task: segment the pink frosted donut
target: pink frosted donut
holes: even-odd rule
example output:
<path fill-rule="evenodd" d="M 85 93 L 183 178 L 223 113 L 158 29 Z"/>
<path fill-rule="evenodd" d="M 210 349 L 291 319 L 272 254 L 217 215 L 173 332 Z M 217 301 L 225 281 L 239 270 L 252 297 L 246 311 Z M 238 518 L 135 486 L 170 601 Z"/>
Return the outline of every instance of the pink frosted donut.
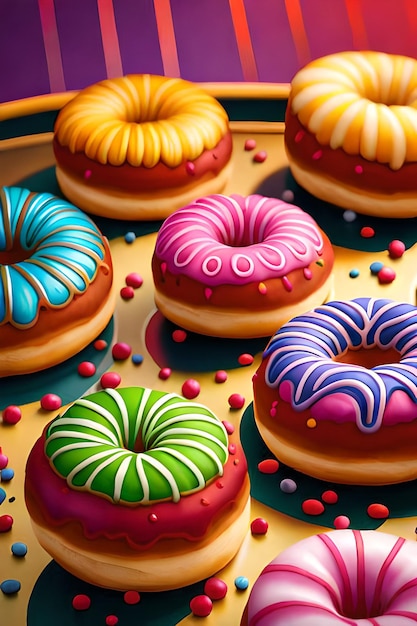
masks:
<path fill-rule="evenodd" d="M 253 587 L 240 626 L 403 626 L 415 624 L 417 620 L 417 580 L 416 573 L 417 543 L 378 531 L 336 530 L 326 533 L 318 534 L 303 540 L 289 547 L 264 568 Z"/>
<path fill-rule="evenodd" d="M 281 323 L 321 302 L 328 297 L 332 284 L 333 251 L 329 240 L 312 218 L 300 208 L 277 199 L 254 195 L 246 197 L 238 196 L 211 195 L 200 199 L 168 216 L 158 232 L 152 263 L 156 305 L 167 318 L 189 330 L 209 335 L 223 337 L 253 337 L 270 335 Z"/>

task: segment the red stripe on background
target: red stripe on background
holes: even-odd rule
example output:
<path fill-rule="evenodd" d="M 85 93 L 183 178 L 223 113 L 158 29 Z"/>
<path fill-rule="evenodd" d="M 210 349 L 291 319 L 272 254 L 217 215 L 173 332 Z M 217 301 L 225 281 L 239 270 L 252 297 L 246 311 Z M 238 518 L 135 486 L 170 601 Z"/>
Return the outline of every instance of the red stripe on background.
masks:
<path fill-rule="evenodd" d="M 48 71 L 49 83 L 51 92 L 58 92 L 65 91 L 66 89 L 58 31 L 54 4 L 54 0 L 38 0 L 38 5 L 39 9 L 42 33 Z"/>
<path fill-rule="evenodd" d="M 352 34 L 352 39 L 353 49 L 360 50 L 365 50 L 369 49 L 368 37 L 363 17 L 363 13 L 361 4 L 361 0 L 345 0 L 345 2 L 348 19 Z"/>
<path fill-rule="evenodd" d="M 258 73 L 247 18 L 244 4 L 244 0 L 229 0 L 229 3 L 236 39 L 244 81 L 254 82 L 258 82 Z"/>
<path fill-rule="evenodd" d="M 180 72 L 177 47 L 171 9 L 170 0 L 154 0 L 154 8 L 158 33 L 163 67 L 165 76 L 174 77 L 180 77 Z"/>
<path fill-rule="evenodd" d="M 297 57 L 300 66 L 307 64 L 311 59 L 311 55 L 309 43 L 305 28 L 304 21 L 300 4 L 300 0 L 285 0 L 285 5 L 288 19 L 293 40 L 296 49 Z"/>
<path fill-rule="evenodd" d="M 113 0 L 97 0 L 97 4 L 103 48 L 107 77 L 112 78 L 118 77 L 123 75 L 123 69 L 118 36 L 114 13 Z"/>
<path fill-rule="evenodd" d="M 417 33 L 417 4 L 415 0 L 403 0 L 404 4 L 404 11 L 408 26 L 410 30 L 409 33 L 409 42 L 411 49 L 413 49 L 413 45 L 415 41 L 415 37 Z M 396 10 L 400 10 L 398 6 Z"/>

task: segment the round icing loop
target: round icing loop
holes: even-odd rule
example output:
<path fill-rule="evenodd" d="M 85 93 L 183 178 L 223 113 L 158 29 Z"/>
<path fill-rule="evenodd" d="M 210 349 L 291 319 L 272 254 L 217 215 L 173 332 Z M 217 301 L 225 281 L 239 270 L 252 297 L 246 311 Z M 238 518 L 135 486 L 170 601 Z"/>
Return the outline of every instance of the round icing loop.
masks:
<path fill-rule="evenodd" d="M 67 305 L 75 295 L 84 293 L 95 278 L 100 264 L 104 260 L 105 250 L 101 234 L 87 215 L 66 201 L 47 193 L 32 193 L 28 190 L 16 187 L 3 187 L 0 193 L 0 255 L 7 261 L 0 266 L 0 324 L 9 323 L 18 328 L 29 328 L 36 323 L 41 306 L 45 305 L 49 308 L 61 308 Z M 14 258 L 15 250 L 19 256 L 19 261 Z"/>
<path fill-rule="evenodd" d="M 45 451 L 54 470 L 65 479 L 71 488 L 89 491 L 118 503 L 132 505 L 147 504 L 168 499 L 178 501 L 181 496 L 203 489 L 214 477 L 222 475 L 224 465 L 228 457 L 227 444 L 227 434 L 220 420 L 205 406 L 188 401 L 181 396 L 139 388 L 106 389 L 80 399 L 49 425 L 46 435 Z"/>
<path fill-rule="evenodd" d="M 264 356 L 269 359 L 266 371 L 266 384 L 287 395 L 294 409 L 301 410 L 312 408 L 322 399 L 338 394 L 350 397 L 354 405 L 357 425 L 360 430 L 370 432 L 378 430 L 381 426 L 389 399 L 395 391 L 403 391 L 415 404 L 417 396 L 417 308 L 409 304 L 396 302 L 384 299 L 360 298 L 354 300 L 329 302 L 304 315 L 299 316 L 282 326 L 268 344 Z M 358 365 L 344 363 L 333 360 L 349 349 L 369 349 L 375 347 L 384 350 L 394 348 L 401 357 L 399 363 L 379 365 L 371 369 Z"/>

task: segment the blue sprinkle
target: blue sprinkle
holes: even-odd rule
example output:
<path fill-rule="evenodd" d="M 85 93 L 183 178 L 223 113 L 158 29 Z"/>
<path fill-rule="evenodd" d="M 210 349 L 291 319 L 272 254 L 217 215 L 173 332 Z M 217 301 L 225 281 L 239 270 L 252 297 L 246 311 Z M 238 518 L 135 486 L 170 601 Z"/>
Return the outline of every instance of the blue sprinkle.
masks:
<path fill-rule="evenodd" d="M 378 261 L 374 262 L 369 266 L 369 268 L 372 274 L 377 275 L 381 270 L 384 266 L 385 265 L 381 262 Z"/>
<path fill-rule="evenodd" d="M 18 580 L 12 579 L 8 579 L 3 581 L 0 583 L 0 590 L 5 594 L 13 594 L 17 592 L 21 589 L 21 584 Z"/>
<path fill-rule="evenodd" d="M 144 358 L 143 355 L 139 354 L 133 354 L 131 358 L 133 363 L 136 365 L 138 365 L 142 363 Z"/>
<path fill-rule="evenodd" d="M 4 468 L 4 469 L 0 471 L 0 478 L 2 482 L 6 482 L 11 480 L 14 476 L 14 470 L 10 468 Z"/>
<path fill-rule="evenodd" d="M 285 493 L 293 493 L 297 490 L 297 485 L 295 481 L 291 479 L 283 479 L 280 483 L 280 489 Z"/>
<path fill-rule="evenodd" d="M 5 490 L 0 487 L 0 504 L 2 504 L 2 503 L 5 499 L 7 494 L 6 494 Z"/>
<path fill-rule="evenodd" d="M 234 581 L 235 587 L 240 590 L 244 590 L 248 588 L 249 584 L 249 579 L 243 576 L 238 576 Z"/>
<path fill-rule="evenodd" d="M 349 272 L 350 279 L 351 278 L 356 278 L 358 277 L 360 273 L 359 269 L 355 268 Z"/>
<path fill-rule="evenodd" d="M 22 542 L 14 542 L 11 547 L 11 551 L 14 556 L 21 557 L 25 556 L 27 553 L 28 549 L 26 544 Z"/>
<path fill-rule="evenodd" d="M 124 238 L 125 238 L 126 243 L 132 243 L 135 241 L 136 237 L 135 233 L 131 231 L 130 231 L 126 233 Z"/>

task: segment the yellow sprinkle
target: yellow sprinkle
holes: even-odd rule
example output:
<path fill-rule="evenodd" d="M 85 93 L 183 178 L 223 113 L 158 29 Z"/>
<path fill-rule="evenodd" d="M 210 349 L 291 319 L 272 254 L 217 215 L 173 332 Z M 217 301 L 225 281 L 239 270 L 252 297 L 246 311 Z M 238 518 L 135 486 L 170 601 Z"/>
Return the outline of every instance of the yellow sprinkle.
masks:
<path fill-rule="evenodd" d="M 262 295 L 266 294 L 267 290 L 267 289 L 266 285 L 262 282 L 261 281 L 258 285 L 258 290 Z"/>
<path fill-rule="evenodd" d="M 322 259 L 320 259 L 316 261 L 316 264 L 322 267 L 324 267 L 324 260 Z"/>
<path fill-rule="evenodd" d="M 315 419 L 313 418 L 309 418 L 306 423 L 307 427 L 310 428 L 315 428 L 317 425 L 317 423 Z"/>

